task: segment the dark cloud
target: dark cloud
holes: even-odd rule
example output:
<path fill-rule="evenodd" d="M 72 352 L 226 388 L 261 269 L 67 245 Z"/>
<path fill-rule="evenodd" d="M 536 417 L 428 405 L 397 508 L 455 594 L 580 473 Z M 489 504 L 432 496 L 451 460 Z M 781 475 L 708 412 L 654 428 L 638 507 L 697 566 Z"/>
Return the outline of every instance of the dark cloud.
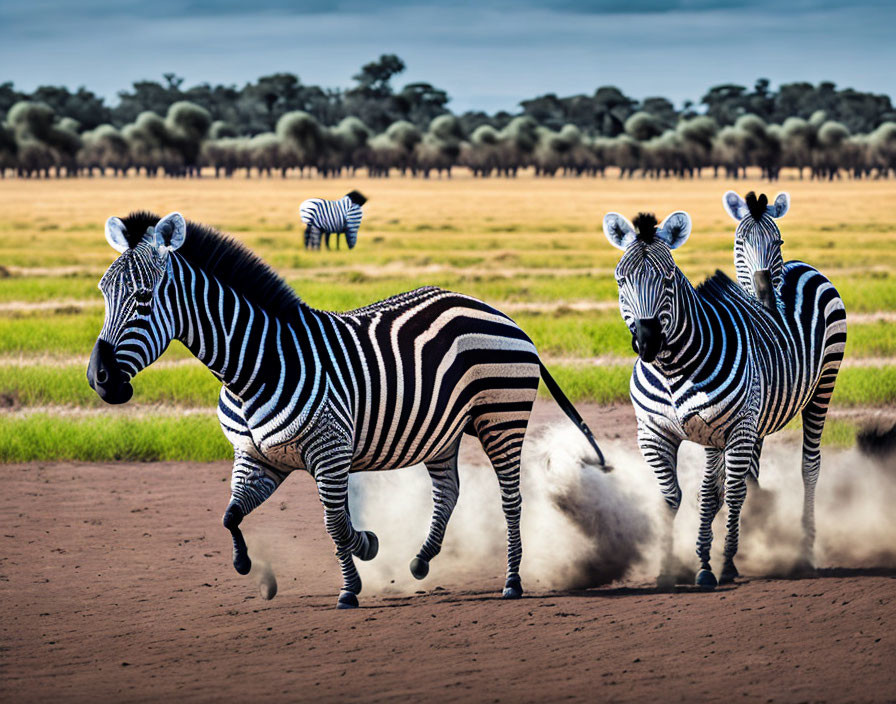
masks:
<path fill-rule="evenodd" d="M 774 82 L 833 80 L 837 85 L 893 94 L 896 90 L 896 46 L 891 38 L 896 6 L 871 0 L 861 3 L 795 0 L 782 9 L 772 1 L 746 4 L 716 0 L 631 0 L 623 4 L 596 0 L 493 0 L 425 5 L 416 0 L 384 0 L 378 4 L 349 0 L 328 3 L 270 0 L 176 3 L 172 1 L 84 0 L 76 4 L 59 0 L 34 0 L 16 3 L 0 1 L 0 81 L 11 80 L 26 90 L 42 84 L 85 85 L 111 98 L 135 80 L 159 78 L 163 72 L 176 71 L 190 85 L 201 82 L 239 84 L 279 70 L 297 73 L 305 83 L 346 87 L 360 65 L 383 53 L 398 53 L 409 66 L 398 82 L 429 81 L 448 91 L 454 109 L 516 110 L 518 100 L 551 91 L 561 95 L 593 92 L 598 85 L 615 84 L 636 97 L 661 94 L 677 101 L 698 100 L 709 86 L 729 82 L 751 85 L 758 76 L 769 77 Z"/>

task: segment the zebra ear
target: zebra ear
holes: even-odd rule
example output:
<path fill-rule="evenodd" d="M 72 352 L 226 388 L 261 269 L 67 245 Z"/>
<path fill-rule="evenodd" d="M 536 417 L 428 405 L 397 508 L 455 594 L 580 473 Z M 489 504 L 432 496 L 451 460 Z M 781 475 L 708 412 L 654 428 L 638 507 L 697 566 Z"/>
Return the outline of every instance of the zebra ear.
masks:
<path fill-rule="evenodd" d="M 186 234 L 186 225 L 185 220 L 181 214 L 177 212 L 173 212 L 160 220 L 155 227 L 154 232 L 155 242 L 156 246 L 165 251 L 173 251 L 178 249 L 183 244 Z"/>
<path fill-rule="evenodd" d="M 127 250 L 129 246 L 126 235 L 126 228 L 122 220 L 117 217 L 111 217 L 106 221 L 105 228 L 105 236 L 107 241 L 112 248 L 118 252 L 122 253 Z"/>
<path fill-rule="evenodd" d="M 631 243 L 635 241 L 637 234 L 633 225 L 629 220 L 619 213 L 611 212 L 606 214 L 603 220 L 603 227 L 604 233 L 609 242 L 616 248 L 624 251 Z"/>
<path fill-rule="evenodd" d="M 750 212 L 745 200 L 734 191 L 727 191 L 723 197 L 723 206 L 726 211 L 734 220 L 739 222 Z"/>
<path fill-rule="evenodd" d="M 790 203 L 790 197 L 788 192 L 782 192 L 777 195 L 773 204 L 767 207 L 769 214 L 776 219 L 783 217 L 789 211 Z"/>
<path fill-rule="evenodd" d="M 667 216 L 657 228 L 656 236 L 668 244 L 669 248 L 672 250 L 676 249 L 685 243 L 689 236 L 691 231 L 691 219 L 688 213 L 684 211 L 676 211 Z"/>

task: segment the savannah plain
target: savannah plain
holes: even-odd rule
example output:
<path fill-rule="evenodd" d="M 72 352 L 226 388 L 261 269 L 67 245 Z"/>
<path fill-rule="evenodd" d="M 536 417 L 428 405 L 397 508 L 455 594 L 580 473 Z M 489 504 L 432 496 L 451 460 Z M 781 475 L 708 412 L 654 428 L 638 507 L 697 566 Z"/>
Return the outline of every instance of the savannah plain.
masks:
<path fill-rule="evenodd" d="M 216 700 L 248 693 L 271 700 L 374 701 L 429 697 L 438 701 L 595 700 L 892 701 L 896 693 L 896 518 L 896 460 L 856 449 L 856 434 L 869 423 L 886 430 L 896 421 L 896 192 L 893 180 L 800 181 L 788 173 L 775 185 L 758 181 L 556 178 L 476 179 L 460 170 L 452 179 L 109 178 L 0 181 L 0 446 L 5 498 L 0 507 L 0 690 L 16 701 Z M 106 407 L 86 384 L 85 367 L 104 315 L 97 282 L 115 255 L 103 238 L 105 218 L 144 208 L 162 215 L 174 210 L 237 237 L 274 267 L 311 306 L 344 311 L 420 285 L 437 285 L 481 298 L 511 315 L 533 338 L 546 363 L 590 424 L 615 468 L 602 485 L 618 502 L 650 516 L 658 490 L 638 454 L 627 383 L 634 357 L 618 308 L 613 271 L 619 256 L 600 230 L 603 213 L 688 210 L 695 228 L 675 259 L 694 285 L 718 268 L 733 276 L 733 222 L 721 207 L 721 195 L 728 189 L 791 193 L 791 212 L 781 220 L 785 258 L 806 260 L 832 279 L 846 303 L 849 341 L 824 438 L 819 497 L 819 574 L 811 579 L 790 579 L 778 544 L 798 542 L 801 499 L 798 426 L 767 441 L 762 495 L 747 499 L 742 580 L 707 594 L 682 584 L 674 594 L 658 594 L 652 585 L 656 556 L 649 535 L 623 563 L 622 578 L 595 588 L 557 576 L 559 560 L 589 554 L 618 560 L 631 521 L 629 509 L 608 506 L 589 547 L 570 552 L 542 547 L 555 526 L 543 520 L 524 529 L 525 599 L 502 603 L 503 527 L 497 519 L 474 536 L 470 514 L 501 515 L 478 494 L 498 497 L 479 449 L 466 440 L 461 461 L 487 479 L 470 481 L 448 530 L 445 549 L 425 582 L 410 581 L 403 534 L 425 534 L 430 503 L 418 473 L 396 472 L 388 484 L 364 488 L 351 514 L 380 535 L 380 554 L 366 569 L 362 608 L 348 613 L 333 610 L 339 575 L 311 478 L 295 476 L 245 522 L 248 544 L 277 575 L 280 591 L 271 602 L 260 598 L 257 573 L 241 578 L 231 568 L 229 535 L 219 522 L 229 496 L 230 450 L 215 421 L 216 380 L 175 341 L 159 362 L 136 378 L 134 400 L 122 407 Z M 370 198 L 356 249 L 305 252 L 297 204 L 308 196 L 336 198 L 355 187 Z M 565 422 L 547 395 L 538 402 L 532 426 L 540 453 L 529 464 L 551 454 L 549 427 Z M 692 451 L 680 471 L 691 514 L 699 481 L 700 455 Z M 680 517 L 676 552 L 693 567 L 693 515 Z M 545 508 L 531 488 L 523 506 Z M 716 522 L 717 547 L 724 527 L 723 514 Z M 421 490 L 405 492 L 402 477 Z"/>

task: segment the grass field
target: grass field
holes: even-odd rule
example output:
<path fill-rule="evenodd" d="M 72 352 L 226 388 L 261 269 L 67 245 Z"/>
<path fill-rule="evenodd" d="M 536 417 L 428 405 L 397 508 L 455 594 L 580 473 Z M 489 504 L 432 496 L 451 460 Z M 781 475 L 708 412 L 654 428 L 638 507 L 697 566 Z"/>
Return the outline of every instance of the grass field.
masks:
<path fill-rule="evenodd" d="M 786 258 L 805 260 L 825 271 L 846 301 L 849 323 L 848 358 L 835 394 L 834 407 L 893 407 L 896 398 L 896 188 L 891 181 L 820 183 L 787 179 L 774 186 L 758 182 L 536 178 L 477 180 L 461 173 L 454 179 L 235 180 L 91 179 L 0 181 L 0 461 L 51 459 L 210 459 L 228 456 L 228 447 L 216 429 L 213 412 L 218 383 L 175 342 L 159 363 L 136 379 L 134 399 L 127 409 L 105 408 L 85 383 L 84 370 L 104 314 L 96 282 L 115 255 L 102 237 L 105 218 L 147 208 L 163 214 L 175 210 L 240 238 L 276 268 L 311 306 L 342 311 L 419 285 L 437 285 L 477 296 L 508 312 L 530 334 L 571 398 L 602 403 L 626 402 L 632 355 L 628 333 L 618 315 L 612 272 L 619 255 L 604 239 L 600 224 L 604 213 L 614 209 L 632 217 L 638 210 L 653 210 L 661 217 L 675 209 L 689 210 L 695 225 L 690 241 L 675 254 L 680 267 L 695 283 L 718 268 L 732 274 L 732 222 L 720 207 L 726 189 L 791 192 L 792 210 L 781 222 Z M 296 208 L 308 196 L 336 197 L 355 187 L 370 197 L 356 250 L 305 253 Z M 841 444 L 853 432 L 846 422 L 827 434 Z"/>

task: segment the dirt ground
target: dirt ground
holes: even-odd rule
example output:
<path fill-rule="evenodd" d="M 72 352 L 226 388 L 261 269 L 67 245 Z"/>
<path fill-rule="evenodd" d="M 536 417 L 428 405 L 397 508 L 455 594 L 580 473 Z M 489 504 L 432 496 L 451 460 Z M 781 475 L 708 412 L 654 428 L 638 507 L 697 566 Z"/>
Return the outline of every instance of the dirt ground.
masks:
<path fill-rule="evenodd" d="M 278 539 L 291 556 L 289 568 L 278 568 L 279 592 L 273 601 L 262 600 L 251 576 L 239 577 L 231 567 L 229 537 L 219 520 L 228 499 L 229 464 L 34 464 L 3 467 L 6 500 L 0 506 L 0 690 L 5 701 L 217 701 L 230 698 L 285 700 L 584 701 L 893 701 L 896 697 L 896 570 L 826 568 L 816 578 L 799 580 L 743 579 L 735 586 L 704 594 L 686 586 L 671 594 L 657 593 L 650 584 L 629 582 L 586 591 L 541 593 L 530 591 L 518 602 L 500 601 L 501 575 L 486 573 L 467 582 L 448 580 L 423 594 L 387 597 L 362 594 L 360 610 L 335 611 L 339 574 L 310 477 L 295 477 L 253 515 L 250 549 L 261 531 Z M 589 409 L 586 418 L 609 435 L 632 436 L 630 408 Z M 556 418 L 556 407 L 541 403 L 536 422 Z"/>

